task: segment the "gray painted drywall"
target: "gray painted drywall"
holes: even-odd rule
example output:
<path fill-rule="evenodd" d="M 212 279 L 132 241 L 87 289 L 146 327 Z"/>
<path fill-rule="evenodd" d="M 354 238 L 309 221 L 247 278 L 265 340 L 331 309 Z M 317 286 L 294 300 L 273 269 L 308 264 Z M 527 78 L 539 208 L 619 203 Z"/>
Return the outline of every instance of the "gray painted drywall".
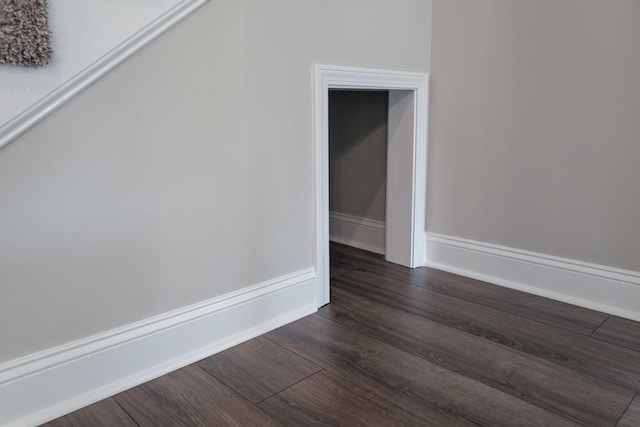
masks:
<path fill-rule="evenodd" d="M 200 10 L 0 152 L 0 362 L 91 335 L 309 267 L 312 262 L 312 66 L 316 63 L 428 72 L 429 63 L 431 1 L 418 0 L 323 0 L 211 0 Z"/>
<path fill-rule="evenodd" d="M 640 5 L 639 1 L 562 0 L 436 0 L 434 4 L 431 85 L 431 99 L 427 231 L 499 244 L 569 258 L 640 271 L 640 166 Z"/>
<path fill-rule="evenodd" d="M 335 91 L 329 91 L 329 143 L 330 177 L 329 191 L 330 199 L 330 211 L 381 221 L 385 221 L 386 195 L 386 183 L 388 100 L 388 91 Z"/>

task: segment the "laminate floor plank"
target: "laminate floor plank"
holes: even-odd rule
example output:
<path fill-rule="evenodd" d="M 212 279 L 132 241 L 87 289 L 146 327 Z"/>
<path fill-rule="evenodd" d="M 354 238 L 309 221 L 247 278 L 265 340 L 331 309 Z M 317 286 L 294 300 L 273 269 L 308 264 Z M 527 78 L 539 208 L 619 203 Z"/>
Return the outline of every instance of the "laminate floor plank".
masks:
<path fill-rule="evenodd" d="M 366 390 L 360 393 L 355 391 L 350 384 L 345 384 L 341 377 L 328 375 L 322 371 L 300 382 L 280 393 L 258 404 L 258 407 L 285 425 L 295 427 L 320 425 L 365 427 L 372 426 L 388 426 L 426 425 L 438 426 L 433 420 L 418 417 L 392 404 L 385 399 L 379 398 Z"/>
<path fill-rule="evenodd" d="M 319 367 L 276 344 L 269 341 L 262 337 L 258 337 L 196 363 L 203 369 L 227 385 L 252 403 L 256 403 L 279 392 L 319 371 Z"/>
<path fill-rule="evenodd" d="M 347 259 L 334 251 L 330 251 L 330 277 L 336 277 L 340 275 L 348 272 L 358 268 L 358 264 L 351 262 Z M 339 244 L 331 243 L 331 247 Z"/>
<path fill-rule="evenodd" d="M 360 270 L 332 279 L 333 288 L 339 287 L 349 290 L 362 296 L 418 315 L 423 317 L 506 346 L 635 390 L 640 390 L 640 353 L 579 334 L 551 327 L 547 325 L 437 292 L 431 291 L 421 286 L 410 285 L 392 278 Z"/>
<path fill-rule="evenodd" d="M 565 367 L 526 354 L 407 312 L 373 301 L 335 286 L 332 291 L 332 303 L 320 309 L 320 314 L 356 331 L 365 334 L 448 369 L 462 374 L 579 423 L 590 425 L 614 425 L 635 395 L 634 391 Z"/>
<path fill-rule="evenodd" d="M 308 359 L 327 370 L 337 375 L 346 369 L 352 369 L 384 383 L 416 400 L 432 410 L 436 409 L 451 418 L 451 423 L 466 423 L 497 426 L 551 426 L 578 425 L 569 420 L 486 385 L 369 337 L 351 330 L 319 315 L 315 314 L 266 334 L 267 338 Z"/>
<path fill-rule="evenodd" d="M 140 426 L 151 426 L 155 427 L 170 426 L 250 426 L 254 425 L 275 426 L 280 424 L 202 369 L 194 365 L 186 367 L 117 395 L 115 399 Z"/>
<path fill-rule="evenodd" d="M 57 419 L 45 424 L 44 427 L 85 427 L 89 426 L 96 427 L 111 427 L 115 426 L 126 427 L 134 427 L 137 425 L 116 402 L 113 398 L 109 398 L 96 403 Z"/>
<path fill-rule="evenodd" d="M 542 297 L 477 280 L 434 269 L 423 267 L 412 269 L 388 262 L 380 255 L 338 244 L 331 244 L 332 262 L 348 264 L 370 272 L 391 277 L 404 282 L 426 287 L 431 290 L 443 293 L 506 312 L 568 330 L 586 335 L 590 334 L 607 318 L 606 314 Z"/>
<path fill-rule="evenodd" d="M 331 278 L 336 277 L 349 272 L 355 269 L 356 267 L 351 266 L 347 264 L 342 264 L 339 262 L 333 262 L 331 263 L 330 272 L 330 276 Z"/>
<path fill-rule="evenodd" d="M 629 407 L 620 421 L 618 425 L 620 427 L 636 427 L 640 426 L 640 396 L 637 396 Z"/>
<path fill-rule="evenodd" d="M 600 313 L 428 268 L 410 269 L 387 262 L 380 255 L 332 243 L 330 254 L 333 302 L 314 314 L 241 345 L 50 422 L 49 426 L 212 426 L 329 425 L 522 426 L 613 425 L 618 418 L 620 427 L 640 426 L 640 356 L 638 324 Z"/>
<path fill-rule="evenodd" d="M 320 373 L 328 376 L 340 387 L 349 391 L 354 395 L 360 397 L 357 399 L 351 398 L 350 402 L 358 402 L 362 396 L 369 402 L 374 402 L 387 408 L 396 407 L 420 420 L 416 425 L 427 426 L 468 426 L 477 424 L 461 418 L 454 417 L 437 407 L 426 405 L 415 399 L 406 390 L 395 388 L 378 379 L 362 373 L 347 364 L 333 364 L 332 373 L 324 369 Z"/>
<path fill-rule="evenodd" d="M 593 333 L 592 337 L 614 344 L 640 351 L 640 322 L 633 321 L 616 317 L 610 317 Z"/>

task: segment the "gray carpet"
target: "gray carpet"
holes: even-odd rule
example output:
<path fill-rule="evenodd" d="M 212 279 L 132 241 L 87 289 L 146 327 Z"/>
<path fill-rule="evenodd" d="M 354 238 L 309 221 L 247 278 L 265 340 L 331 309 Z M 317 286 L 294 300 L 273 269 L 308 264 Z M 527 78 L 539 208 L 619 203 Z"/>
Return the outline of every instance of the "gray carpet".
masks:
<path fill-rule="evenodd" d="M 51 37 L 48 26 L 47 0 L 0 0 L 0 63 L 28 66 L 43 66 L 48 64 L 52 58 Z"/>

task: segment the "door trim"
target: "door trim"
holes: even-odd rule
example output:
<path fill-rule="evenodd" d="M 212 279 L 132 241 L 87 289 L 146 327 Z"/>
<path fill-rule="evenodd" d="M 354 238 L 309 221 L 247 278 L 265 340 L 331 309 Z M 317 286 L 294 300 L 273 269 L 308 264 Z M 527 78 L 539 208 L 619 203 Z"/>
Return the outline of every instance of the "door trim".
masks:
<path fill-rule="evenodd" d="M 329 89 L 376 90 L 392 90 L 412 91 L 414 103 L 414 123 L 411 166 L 412 172 L 411 206 L 407 207 L 411 212 L 410 255 L 407 263 L 411 268 L 424 265 L 426 204 L 428 119 L 428 74 L 420 73 L 324 65 L 316 65 L 314 69 L 314 138 L 313 142 L 314 184 L 313 217 L 314 237 L 314 264 L 317 275 L 317 289 L 316 296 L 319 307 L 330 302 L 329 248 L 329 172 L 328 95 Z M 388 175 L 394 171 L 387 170 Z"/>

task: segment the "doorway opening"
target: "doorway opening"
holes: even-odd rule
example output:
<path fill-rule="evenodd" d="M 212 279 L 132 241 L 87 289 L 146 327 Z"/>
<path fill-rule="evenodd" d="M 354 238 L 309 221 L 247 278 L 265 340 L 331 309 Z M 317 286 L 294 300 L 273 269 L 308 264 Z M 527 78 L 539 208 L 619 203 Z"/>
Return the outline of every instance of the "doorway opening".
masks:
<path fill-rule="evenodd" d="M 330 302 L 329 247 L 330 218 L 336 219 L 336 215 L 330 216 L 329 179 L 329 90 L 383 91 L 388 93 L 386 184 L 384 235 L 384 257 L 389 261 L 413 268 L 424 264 L 425 246 L 425 222 L 427 143 L 427 102 L 428 78 L 427 74 L 317 65 L 315 69 L 315 139 L 315 190 L 314 211 L 315 233 L 314 260 L 317 276 L 317 290 L 316 295 L 318 307 Z M 352 215 L 350 219 L 357 221 L 358 215 Z M 380 216 L 378 208 L 375 215 Z"/>
<path fill-rule="evenodd" d="M 382 91 L 329 89 L 329 229 L 330 241 L 384 255 L 385 251 L 387 148 L 389 91 Z"/>

